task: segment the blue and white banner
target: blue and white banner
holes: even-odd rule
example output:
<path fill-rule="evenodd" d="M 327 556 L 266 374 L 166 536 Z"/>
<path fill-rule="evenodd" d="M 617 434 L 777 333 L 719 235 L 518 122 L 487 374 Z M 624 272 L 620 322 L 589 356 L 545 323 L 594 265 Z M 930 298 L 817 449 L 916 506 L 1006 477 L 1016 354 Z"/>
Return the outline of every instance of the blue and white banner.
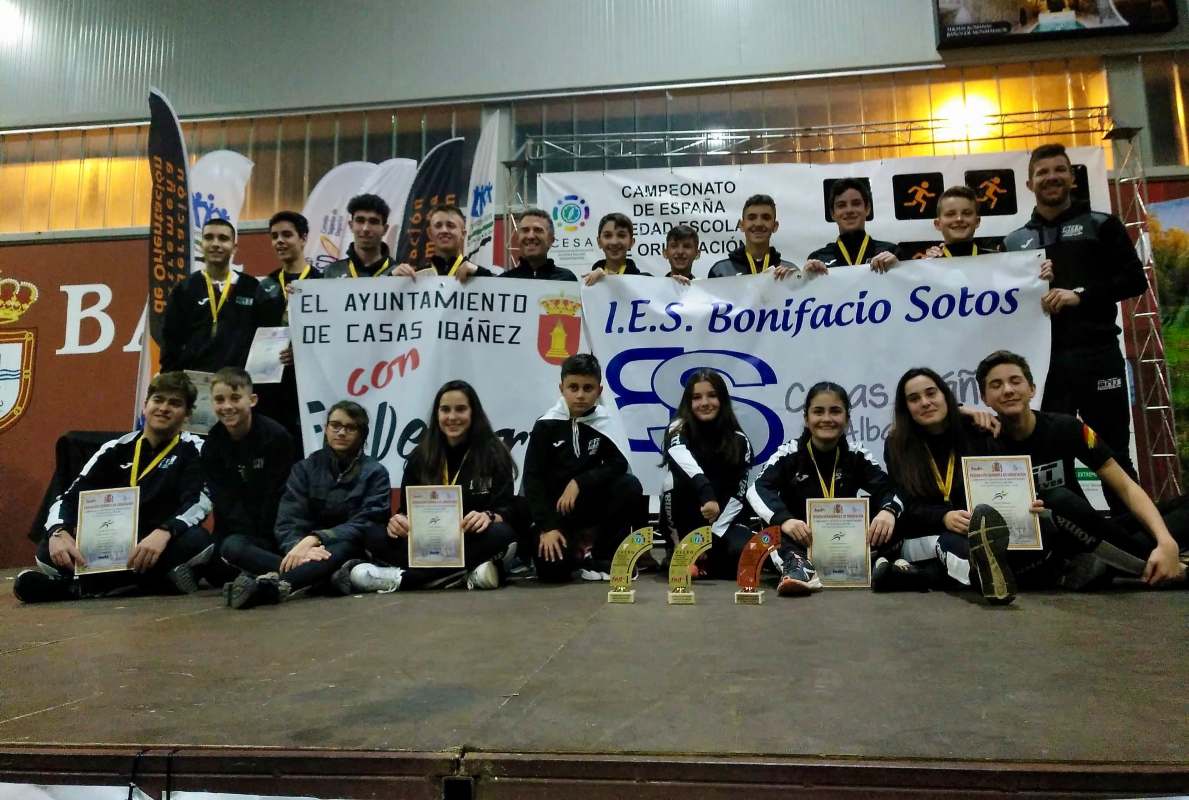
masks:
<path fill-rule="evenodd" d="M 192 242 L 194 251 L 192 270 L 196 271 L 204 267 L 201 246 L 202 227 L 213 218 L 228 220 L 238 231 L 240 218 L 254 163 L 237 152 L 217 149 L 200 157 L 190 172 Z"/>
<path fill-rule="evenodd" d="M 368 451 L 383 460 L 397 486 L 407 457 L 423 434 L 435 391 L 447 380 L 462 378 L 476 386 L 491 422 L 509 444 L 518 463 L 535 419 L 557 401 L 560 361 L 579 350 L 594 352 L 604 369 L 602 401 L 628 442 L 633 470 L 650 494 L 660 492 L 660 442 L 690 372 L 704 367 L 718 370 L 728 382 L 737 414 L 761 463 L 785 440 L 800 433 L 806 389 L 817 381 L 832 380 L 848 388 L 852 402 L 851 435 L 879 455 L 892 418 L 894 386 L 909 367 L 930 366 L 943 375 L 964 404 L 981 403 L 973 372 L 979 360 L 993 350 L 1007 348 L 1028 357 L 1040 392 L 1048 369 L 1050 329 L 1039 303 L 1046 286 L 1039 277 L 1041 251 L 907 262 L 880 276 L 865 268 L 838 268 L 823 276 L 777 280 L 771 275 L 695 281 L 687 287 L 663 278 L 612 276 L 588 288 L 554 282 L 477 278 L 465 284 L 437 277 L 310 281 L 289 302 L 303 424 L 311 447 L 319 446 L 326 408 L 339 399 L 353 399 L 367 407 L 373 421 Z"/>

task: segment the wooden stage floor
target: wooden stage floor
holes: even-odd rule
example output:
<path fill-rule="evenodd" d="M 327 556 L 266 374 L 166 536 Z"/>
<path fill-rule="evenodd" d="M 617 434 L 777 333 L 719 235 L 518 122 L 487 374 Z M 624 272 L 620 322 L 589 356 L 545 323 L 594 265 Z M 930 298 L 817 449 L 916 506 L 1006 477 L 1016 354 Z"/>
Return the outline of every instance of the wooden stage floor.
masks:
<path fill-rule="evenodd" d="M 1189 594 L 1183 591 L 1024 595 L 1010 608 L 992 608 L 946 593 L 878 595 L 865 591 L 834 591 L 803 599 L 768 598 L 761 607 L 734 606 L 727 582 L 697 584 L 697 606 L 666 606 L 664 582 L 652 574 L 640 578 L 635 606 L 607 605 L 606 584 L 516 585 L 494 592 L 447 591 L 312 599 L 238 613 L 223 607 L 220 595 L 115 599 L 22 607 L 12 596 L 12 571 L 0 573 L 0 752 L 0 782 L 74 752 L 125 756 L 144 748 L 221 748 L 249 761 L 254 748 L 310 749 L 311 760 L 339 750 L 434 762 L 505 754 L 504 766 L 487 764 L 474 796 L 543 797 L 526 789 L 498 796 L 493 774 L 537 779 L 604 765 L 592 779 L 640 781 L 648 763 L 675 765 L 668 775 L 695 775 L 692 764 L 772 766 L 850 764 L 998 770 L 1025 763 L 1043 773 L 1141 775 L 1129 795 L 1189 786 Z M 1107 778 L 1085 786 L 1121 796 Z M 657 796 L 635 792 L 597 796 Z"/>

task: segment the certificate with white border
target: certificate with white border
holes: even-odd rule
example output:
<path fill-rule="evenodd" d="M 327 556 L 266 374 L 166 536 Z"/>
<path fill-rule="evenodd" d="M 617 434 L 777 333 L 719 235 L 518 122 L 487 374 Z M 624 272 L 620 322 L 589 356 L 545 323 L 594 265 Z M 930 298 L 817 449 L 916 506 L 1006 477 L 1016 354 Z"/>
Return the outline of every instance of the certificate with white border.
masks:
<path fill-rule="evenodd" d="M 1010 529 L 1009 550 L 1042 550 L 1042 538 L 1039 516 L 1031 511 L 1031 506 L 1036 497 L 1030 456 L 1025 455 L 1008 456 L 962 457 L 967 507 L 972 512 L 977 505 L 988 505 L 1000 513 Z"/>
<path fill-rule="evenodd" d="M 79 575 L 128 570 L 127 563 L 137 543 L 139 497 L 140 487 L 129 487 L 114 489 L 100 489 L 80 492 L 75 536 L 75 543 L 87 564 L 74 570 Z"/>
<path fill-rule="evenodd" d="M 455 486 L 411 486 L 406 488 L 404 501 L 410 529 L 408 540 L 408 567 L 465 567 L 464 539 L 462 528 L 462 487 Z"/>
<path fill-rule="evenodd" d="M 824 587 L 855 588 L 869 587 L 871 567 L 867 533 L 869 526 L 869 498 L 816 498 L 805 501 L 808 523 L 812 536 L 812 545 L 808 553 Z"/>

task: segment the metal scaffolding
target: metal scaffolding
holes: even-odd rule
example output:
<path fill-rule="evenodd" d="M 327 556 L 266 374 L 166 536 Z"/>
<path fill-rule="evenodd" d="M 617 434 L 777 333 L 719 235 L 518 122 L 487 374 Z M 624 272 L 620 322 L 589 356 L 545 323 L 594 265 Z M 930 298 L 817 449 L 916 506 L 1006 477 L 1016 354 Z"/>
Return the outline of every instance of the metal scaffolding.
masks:
<path fill-rule="evenodd" d="M 930 147 L 935 155 L 948 155 L 980 144 L 1042 138 L 1074 144 L 1077 137 L 1109 141 L 1114 159 L 1116 210 L 1136 241 L 1148 280 L 1148 292 L 1124 304 L 1124 331 L 1135 391 L 1133 408 L 1139 476 L 1143 487 L 1157 500 L 1180 494 L 1181 479 L 1168 374 L 1160 328 L 1159 306 L 1148 231 L 1146 182 L 1135 129 L 1114 126 L 1106 106 L 989 115 L 960 123 L 942 118 L 801 128 L 769 128 L 529 136 L 511 161 L 504 162 L 515 197 L 508 210 L 525 207 L 534 199 L 528 181 L 547 162 L 570 161 L 574 170 L 609 168 L 609 163 L 622 164 L 624 159 L 664 161 L 666 167 L 699 166 L 708 158 L 717 163 L 742 157 L 746 163 L 840 161 L 877 157 L 897 157 L 910 147 L 912 155 L 922 155 L 921 148 Z M 504 216 L 504 263 L 511 264 L 515 221 L 512 212 Z"/>

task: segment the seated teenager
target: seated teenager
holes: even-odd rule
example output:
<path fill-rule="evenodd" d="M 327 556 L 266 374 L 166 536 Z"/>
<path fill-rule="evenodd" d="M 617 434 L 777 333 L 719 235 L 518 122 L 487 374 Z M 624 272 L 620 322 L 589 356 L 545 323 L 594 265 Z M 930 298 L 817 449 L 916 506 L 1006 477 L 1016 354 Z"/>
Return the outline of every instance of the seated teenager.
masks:
<path fill-rule="evenodd" d="M 871 510 L 877 509 L 868 528 L 868 544 L 879 555 L 898 550 L 899 542 L 893 538 L 898 516 L 904 509 L 891 480 L 861 445 L 848 443 L 844 435 L 849 426 L 850 401 L 846 391 L 836 383 L 822 382 L 812 386 L 807 393 L 804 410 L 805 427 L 799 439 L 783 444 L 766 464 L 747 495 L 753 509 L 765 524 L 779 526 L 782 534 L 779 550 L 782 572 L 777 592 L 783 596 L 804 595 L 821 589 L 822 585 L 807 554 L 813 539 L 807 521 L 806 499 L 855 497 L 861 489 L 871 495 Z"/>
<path fill-rule="evenodd" d="M 592 354 L 577 354 L 566 359 L 561 366 L 561 399 L 536 421 L 529 438 L 524 465 L 524 491 L 539 538 L 535 562 L 538 579 L 547 582 L 569 581 L 576 569 L 584 580 L 609 580 L 610 559 L 630 530 L 631 520 L 642 495 L 641 483 L 630 473 L 626 456 L 611 438 L 608 413 L 598 402 L 602 390 L 601 367 Z"/>
<path fill-rule="evenodd" d="M 883 272 L 897 264 L 897 246 L 893 243 L 872 239 L 865 230 L 866 220 L 871 211 L 872 201 L 870 191 L 866 182 L 851 177 L 833 182 L 830 191 L 830 205 L 832 217 L 837 226 L 838 236 L 834 241 L 810 253 L 805 264 L 806 271 L 813 273 L 825 273 L 831 267 L 869 264 L 872 271 Z"/>
<path fill-rule="evenodd" d="M 1189 544 L 1189 504 L 1183 496 L 1158 508 L 1139 485 L 1122 468 L 1109 449 L 1089 426 L 1073 416 L 1031 409 L 1036 389 L 1028 363 L 1021 355 L 1001 350 L 988 355 L 978 366 L 976 376 L 985 402 L 997 413 L 1003 428 L 997 443 L 1005 455 L 1030 455 L 1038 497 L 1052 516 L 1041 524 L 1046 554 L 1055 551 L 1057 558 L 1049 558 L 1043 580 L 1033 580 L 1039 587 L 1056 583 L 1071 589 L 1090 588 L 1109 583 L 1116 575 L 1137 578 L 1150 585 L 1185 580 L 1186 569 L 1179 559 L 1179 550 Z M 1107 488 L 1117 493 L 1128 512 L 1108 518 L 1091 507 L 1076 478 L 1075 459 L 1093 470 Z M 1024 583 L 1018 569 L 1015 577 Z"/>
<path fill-rule="evenodd" d="M 977 585 L 989 601 L 1008 604 L 1014 597 L 1014 587 L 1001 582 L 979 580 L 979 574 L 989 574 L 991 565 L 977 562 L 971 572 L 969 538 L 971 529 L 982 529 L 984 518 L 992 528 L 999 524 L 1000 515 L 985 506 L 967 510 L 962 457 L 986 455 L 991 449 L 992 436 L 979 427 L 979 420 L 959 413 L 959 403 L 947 383 L 932 369 L 920 367 L 907 370 L 896 385 L 893 425 L 885 443 L 883 458 L 905 504 L 897 528 L 903 539 L 900 558 L 891 562 L 881 557 L 873 567 L 872 588 L 899 581 L 915 566 L 932 574 L 938 564 L 942 572 L 963 586 Z M 1006 559 L 1006 540 L 997 537 L 993 554 L 975 548 L 977 558 Z"/>
<path fill-rule="evenodd" d="M 231 580 L 242 571 L 255 575 L 274 570 L 279 555 L 274 533 L 278 506 L 296 457 L 294 443 L 288 432 L 276 421 L 255 411 L 257 400 L 250 375 L 240 368 L 226 367 L 214 374 L 210 387 L 212 406 L 218 421 L 211 429 L 202 451 L 202 463 L 214 512 L 215 534 L 222 562 L 235 571 L 224 579 Z"/>
<path fill-rule="evenodd" d="M 604 216 L 600 221 L 598 229 L 598 244 L 604 255 L 603 259 L 596 261 L 587 275 L 582 278 L 585 285 L 592 285 L 600 280 L 606 275 L 650 275 L 639 270 L 629 254 L 634 243 L 634 227 L 630 219 L 622 213 L 613 212 Z"/>
<path fill-rule="evenodd" d="M 781 279 L 796 272 L 798 268 L 794 263 L 783 260 L 780 253 L 770 243 L 779 226 L 774 198 L 765 194 L 751 195 L 745 202 L 738 225 L 744 236 L 744 242 L 729 253 L 727 258 L 716 262 L 709 270 L 708 277 L 713 278 L 757 274 L 771 270 L 776 278 Z"/>
<path fill-rule="evenodd" d="M 666 235 L 666 243 L 663 250 L 663 255 L 669 265 L 670 270 L 665 277 L 669 277 L 684 285 L 688 285 L 693 278 L 692 265 L 700 254 L 698 230 L 687 224 L 679 224 L 672 227 Z"/>
<path fill-rule="evenodd" d="M 427 430 L 406 462 L 401 488 L 402 498 L 410 486 L 458 485 L 462 487 L 464 547 L 467 589 L 496 589 L 502 584 L 502 556 L 517 536 L 509 522 L 513 511 L 516 468 L 506 445 L 494 432 L 473 386 L 458 379 L 445 383 L 436 394 L 427 421 Z M 448 584 L 460 571 L 453 569 L 408 568 L 408 538 L 412 532 L 408 515 L 399 512 L 390 518 L 385 529 L 371 529 L 364 541 L 371 561 L 353 566 L 350 574 L 351 588 L 363 592 L 384 592 Z"/>
<path fill-rule="evenodd" d="M 354 402 L 343 400 L 331 406 L 327 417 L 324 447 L 293 466 L 278 509 L 275 536 L 278 552 L 253 551 L 253 570 L 267 570 L 254 575 L 247 571 L 225 587 L 225 600 L 231 608 L 244 609 L 257 605 L 278 603 L 307 590 L 324 587 L 342 595 L 350 592 L 348 562 L 363 557 L 365 539 L 377 531 L 382 532 L 391 507 L 389 474 L 380 462 L 362 452 L 370 426 L 366 410 Z"/>
<path fill-rule="evenodd" d="M 474 264 L 467 259 L 464 252 L 466 237 L 466 216 L 455 203 L 433 205 L 428 214 L 428 235 L 434 246 L 433 253 L 429 260 L 428 268 L 432 268 L 439 276 L 455 278 L 463 284 L 472 277 L 492 277 L 493 273 L 487 268 Z M 394 271 L 394 275 L 413 278 L 419 269 L 407 263 L 401 263 Z"/>
<path fill-rule="evenodd" d="M 13 594 L 25 603 L 75 599 L 129 589 L 153 593 L 191 593 L 198 589 L 194 570 L 207 562 L 215 552 L 212 536 L 200 526 L 210 510 L 200 462 L 201 439 L 182 430 L 193 409 L 198 393 L 185 372 L 160 373 L 149 385 L 144 407 L 144 427 L 103 444 L 49 511 L 45 535 L 36 552 L 37 570 L 25 570 L 16 577 Z M 75 569 L 86 564 L 75 540 L 80 491 L 139 487 L 137 544 L 128 561 L 128 571 L 75 576 Z"/>
<path fill-rule="evenodd" d="M 714 535 L 708 563 L 710 576 L 733 580 L 736 576 L 739 558 L 753 533 L 745 523 L 750 513 L 746 499 L 749 471 L 752 465 L 752 446 L 735 417 L 726 383 L 717 371 L 701 369 L 688 378 L 678 409 L 665 437 L 664 450 L 667 470 L 662 500 L 663 528 L 674 544 L 694 529 L 709 525 Z"/>
<path fill-rule="evenodd" d="M 500 278 L 532 279 L 562 281 L 576 281 L 579 279 L 570 270 L 556 266 L 548 254 L 555 239 L 552 219 L 545 210 L 534 208 L 527 208 L 516 217 L 517 235 L 520 257 L 516 266 L 501 273 Z"/>

